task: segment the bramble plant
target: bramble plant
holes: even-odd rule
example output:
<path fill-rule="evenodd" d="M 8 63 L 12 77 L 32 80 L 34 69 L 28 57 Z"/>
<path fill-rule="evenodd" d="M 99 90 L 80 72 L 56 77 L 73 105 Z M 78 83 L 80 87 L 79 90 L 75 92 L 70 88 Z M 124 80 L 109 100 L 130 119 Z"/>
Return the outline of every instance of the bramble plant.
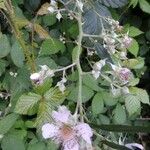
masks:
<path fill-rule="evenodd" d="M 120 24 L 119 15 L 122 8 L 127 6 L 136 5 L 134 1 L 120 0 L 52 0 L 49 2 L 38 0 L 37 1 L 31 0 L 0 0 L 0 11 L 6 26 L 2 25 L 2 29 L 0 35 L 0 89 L 1 87 L 0 98 L 2 99 L 0 128 L 1 148 L 4 150 L 32 150 L 36 149 L 41 150 L 54 150 L 61 149 L 68 150 L 119 149 L 132 149 L 136 147 L 142 150 L 144 147 L 131 135 L 127 132 L 149 132 L 148 126 L 141 126 L 136 124 L 136 119 L 140 117 L 143 104 L 150 105 L 148 93 L 143 89 L 137 86 L 145 70 L 144 62 L 144 58 L 139 55 L 139 45 L 137 39 L 143 32 L 139 29 L 129 24 Z M 117 15 L 116 7 L 120 11 Z M 146 8 L 145 12 L 149 13 Z M 143 2 L 139 2 L 141 6 Z"/>

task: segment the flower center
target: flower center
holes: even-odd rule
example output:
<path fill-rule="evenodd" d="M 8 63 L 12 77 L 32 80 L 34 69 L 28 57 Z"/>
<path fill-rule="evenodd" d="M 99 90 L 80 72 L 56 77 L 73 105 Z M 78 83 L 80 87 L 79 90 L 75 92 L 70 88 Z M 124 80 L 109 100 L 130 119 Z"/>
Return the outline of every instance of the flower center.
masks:
<path fill-rule="evenodd" d="M 74 130 L 69 126 L 65 125 L 63 125 L 63 126 L 60 130 L 60 134 L 61 138 L 65 141 L 65 140 L 69 140 L 73 138 L 75 134 Z"/>

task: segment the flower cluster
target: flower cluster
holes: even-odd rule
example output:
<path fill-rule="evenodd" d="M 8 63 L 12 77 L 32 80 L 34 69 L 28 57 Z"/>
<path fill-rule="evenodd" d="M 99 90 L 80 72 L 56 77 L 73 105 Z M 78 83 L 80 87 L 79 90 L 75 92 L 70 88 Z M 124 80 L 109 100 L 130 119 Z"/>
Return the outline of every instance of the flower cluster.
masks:
<path fill-rule="evenodd" d="M 42 126 L 42 134 L 44 139 L 50 139 L 54 140 L 57 144 L 61 144 L 63 146 L 64 150 L 79 150 L 84 144 L 84 149 L 88 149 L 86 148 L 92 145 L 91 138 L 93 135 L 92 129 L 90 127 L 87 123 L 82 123 L 77 121 L 77 117 L 76 119 L 65 106 L 59 106 L 58 111 L 53 111 L 52 113 L 52 117 L 54 121 L 53 123 L 47 123 Z"/>
<path fill-rule="evenodd" d="M 123 27 L 119 25 L 119 22 L 112 19 L 109 19 L 108 17 L 107 21 L 110 26 L 111 27 L 107 30 L 104 30 L 102 34 L 104 38 L 103 39 L 104 49 L 105 47 L 110 54 L 114 54 L 116 53 L 120 55 L 122 59 L 125 59 L 126 57 L 126 48 L 127 48 L 131 45 L 132 41 L 132 37 L 131 39 L 128 35 L 128 33 L 124 34 L 123 35 L 120 31 L 124 28 Z"/>
<path fill-rule="evenodd" d="M 47 77 L 53 77 L 54 75 L 54 71 L 50 69 L 47 65 L 43 65 L 39 67 L 41 67 L 41 70 L 39 72 L 31 74 L 30 79 L 36 84 L 42 84 Z"/>

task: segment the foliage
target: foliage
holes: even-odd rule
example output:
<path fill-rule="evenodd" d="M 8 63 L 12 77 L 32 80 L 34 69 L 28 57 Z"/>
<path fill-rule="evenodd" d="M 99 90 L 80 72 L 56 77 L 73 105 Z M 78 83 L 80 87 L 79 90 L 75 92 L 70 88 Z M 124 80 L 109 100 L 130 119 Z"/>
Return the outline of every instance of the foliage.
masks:
<path fill-rule="evenodd" d="M 48 2 L 40 0 L 0 0 L 0 103 L 0 137 L 2 150 L 26 150 L 51 150 L 58 149 L 58 146 L 52 141 L 42 139 L 41 130 L 42 126 L 46 123 L 50 123 L 54 120 L 51 116 L 53 111 L 57 109 L 59 105 L 66 105 L 74 114 L 78 114 L 80 121 L 83 120 L 91 125 L 94 131 L 93 142 L 93 147 L 99 149 L 110 149 L 110 147 L 117 149 L 127 149 L 124 145 L 128 142 L 139 142 L 134 134 L 128 134 L 137 132 L 135 131 L 149 132 L 149 123 L 146 121 L 140 121 L 148 115 L 143 115 L 148 110 L 150 102 L 148 93 L 149 87 L 149 65 L 150 17 L 147 15 L 150 14 L 150 3 L 146 0 L 85 0 L 77 0 L 73 1 L 61 0 Z M 126 137 L 124 143 L 119 143 L 122 136 Z M 140 16 L 135 16 L 137 11 L 140 11 Z"/>

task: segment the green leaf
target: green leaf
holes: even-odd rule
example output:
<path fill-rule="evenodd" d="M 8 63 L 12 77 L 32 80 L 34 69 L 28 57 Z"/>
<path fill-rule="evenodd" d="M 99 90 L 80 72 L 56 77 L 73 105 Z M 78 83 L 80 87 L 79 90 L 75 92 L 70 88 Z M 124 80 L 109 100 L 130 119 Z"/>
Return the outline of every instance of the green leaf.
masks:
<path fill-rule="evenodd" d="M 0 44 L 1 42 L 0 47 L 0 58 L 2 58 L 8 55 L 11 49 L 9 41 L 6 35 L 1 35 L 0 33 Z"/>
<path fill-rule="evenodd" d="M 95 128 L 107 131 L 118 132 L 133 133 L 138 133 L 142 132 L 143 133 L 150 133 L 150 127 L 148 126 L 137 126 L 123 125 L 106 125 L 108 124 L 99 125 L 91 124 L 91 126 L 95 127 Z"/>
<path fill-rule="evenodd" d="M 137 5 L 139 0 L 131 0 L 129 4 L 129 6 L 133 6 L 134 9 Z"/>
<path fill-rule="evenodd" d="M 27 95 L 22 95 L 17 102 L 15 109 L 15 112 L 21 114 L 28 114 L 29 110 L 30 112 L 32 108 L 40 101 L 41 97 L 41 96 L 34 93 L 30 93 Z"/>
<path fill-rule="evenodd" d="M 127 4 L 128 1 L 126 0 L 99 0 L 99 2 L 100 2 L 108 7 L 116 8 L 121 7 Z"/>
<path fill-rule="evenodd" d="M 84 33 L 89 34 L 97 34 L 97 35 L 101 33 L 102 27 L 102 23 L 104 27 L 107 27 L 108 25 L 103 18 L 104 16 L 104 18 L 111 17 L 111 14 L 107 7 L 103 6 L 103 5 L 96 1 L 96 2 L 93 3 L 93 7 L 91 7 L 84 12 L 84 16 L 83 17 L 84 21 L 83 28 Z M 101 16 L 103 17 L 98 17 Z"/>
<path fill-rule="evenodd" d="M 18 67 L 22 67 L 24 63 L 25 57 L 23 51 L 23 50 L 17 41 L 16 40 L 12 47 L 10 54 L 11 54 L 11 58 L 14 64 Z"/>
<path fill-rule="evenodd" d="M 109 106 L 113 106 L 117 104 L 118 99 L 114 98 L 111 93 L 103 91 L 102 94 L 102 95 L 105 105 Z"/>
<path fill-rule="evenodd" d="M 148 1 L 144 0 L 139 0 L 139 4 L 141 9 L 145 12 L 150 14 L 150 3 Z"/>
<path fill-rule="evenodd" d="M 101 93 L 97 93 L 94 97 L 92 101 L 92 110 L 93 114 L 98 114 L 103 112 L 104 106 L 103 98 Z"/>
<path fill-rule="evenodd" d="M 43 16 L 42 20 L 43 18 L 43 24 L 47 26 L 52 26 L 53 25 L 57 22 L 56 15 L 52 14 L 48 14 L 48 15 Z"/>
<path fill-rule="evenodd" d="M 46 147 L 44 143 L 42 142 L 37 142 L 39 143 L 30 144 L 28 148 L 26 149 L 29 150 L 46 150 Z"/>
<path fill-rule="evenodd" d="M 19 116 L 16 114 L 13 113 L 8 115 L 7 116 L 0 120 L 0 134 L 2 135 L 8 132 L 10 129 L 15 123 Z"/>
<path fill-rule="evenodd" d="M 3 138 L 2 141 L 2 145 L 1 143 L 2 150 L 25 150 L 25 145 L 22 139 L 19 139 L 21 138 L 16 135 L 13 135 L 9 134 Z"/>
<path fill-rule="evenodd" d="M 139 47 L 138 42 L 134 39 L 133 38 L 131 45 L 128 49 L 128 51 L 136 57 L 137 57 L 138 51 L 139 51 Z"/>
<path fill-rule="evenodd" d="M 96 80 L 95 79 L 92 75 L 88 74 L 89 75 L 83 75 L 83 84 L 95 91 L 100 91 L 101 88 L 98 86 L 98 81 Z"/>
<path fill-rule="evenodd" d="M 39 131 L 40 132 L 41 132 L 41 128 L 43 124 L 48 123 L 50 123 L 52 121 L 51 114 L 54 109 L 53 103 L 52 105 L 51 102 L 43 101 L 41 102 L 40 102 L 38 111 L 37 118 L 35 123 L 35 127 L 36 125 Z"/>
<path fill-rule="evenodd" d="M 67 91 L 63 93 L 57 88 L 51 88 L 51 89 L 47 91 L 44 95 L 45 100 L 51 103 L 51 105 L 56 106 L 57 106 L 63 103 L 63 102 L 68 94 L 68 92 Z"/>
<path fill-rule="evenodd" d="M 146 104 L 150 104 L 148 92 L 147 94 L 146 90 L 144 90 L 140 88 L 135 87 L 131 87 L 130 90 L 131 93 L 135 95 L 136 95 L 137 99 L 143 103 Z"/>
<path fill-rule="evenodd" d="M 0 60 L 0 77 L 5 71 L 6 65 L 6 61 L 1 59 Z"/>
<path fill-rule="evenodd" d="M 86 102 L 91 99 L 94 94 L 93 90 L 92 90 L 88 87 L 83 85 L 82 88 L 82 101 L 83 103 Z M 78 87 L 74 87 L 71 91 L 67 98 L 69 100 L 73 100 L 71 101 L 77 102 L 78 98 Z"/>
<path fill-rule="evenodd" d="M 142 31 L 137 28 L 133 26 L 130 26 L 129 29 L 129 36 L 131 37 L 135 37 L 143 33 Z"/>
<path fill-rule="evenodd" d="M 41 46 L 40 53 L 39 52 L 40 56 L 47 55 L 45 56 L 49 55 L 54 54 L 60 51 L 65 51 L 65 49 L 66 49 L 64 44 L 60 41 L 57 39 L 46 39 L 42 44 Z"/>
<path fill-rule="evenodd" d="M 130 59 L 126 60 L 123 62 L 125 66 L 131 69 L 139 69 L 143 68 L 145 63 L 143 58 L 139 57 L 136 59 Z"/>
<path fill-rule="evenodd" d="M 100 119 L 101 124 L 110 124 L 110 118 L 104 115 L 100 114 L 99 117 L 99 121 Z"/>
<path fill-rule="evenodd" d="M 40 65 L 46 65 L 50 68 L 52 69 L 56 69 L 57 67 L 57 65 L 54 60 L 49 57 L 38 57 L 36 60 L 37 69 Z"/>
<path fill-rule="evenodd" d="M 124 107 L 122 106 L 120 105 L 122 104 L 117 104 L 117 105 L 114 111 L 114 115 L 113 118 L 115 123 L 118 124 L 124 124 L 126 121 L 126 117 L 127 119 L 126 114 L 126 112 Z"/>
<path fill-rule="evenodd" d="M 140 113 L 141 109 L 141 104 L 137 97 L 138 96 L 133 95 L 129 94 L 131 95 L 126 96 L 125 101 L 125 105 L 127 110 L 129 114 L 129 116 L 133 116 Z"/>

